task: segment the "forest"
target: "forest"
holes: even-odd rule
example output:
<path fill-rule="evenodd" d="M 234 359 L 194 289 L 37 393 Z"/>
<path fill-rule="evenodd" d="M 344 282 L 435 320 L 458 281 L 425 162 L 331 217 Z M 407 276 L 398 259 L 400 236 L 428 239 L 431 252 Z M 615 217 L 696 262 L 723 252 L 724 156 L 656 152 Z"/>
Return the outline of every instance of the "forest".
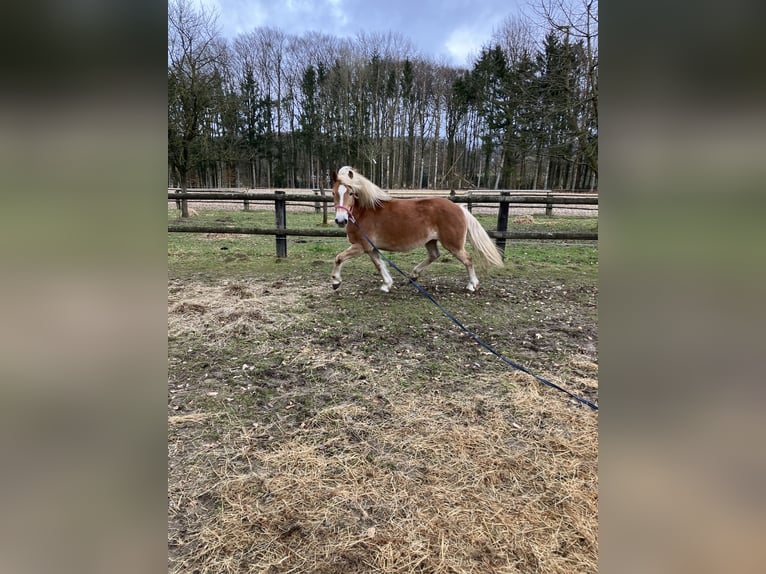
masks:
<path fill-rule="evenodd" d="M 396 32 L 359 34 L 351 39 L 313 31 L 296 37 L 276 28 L 256 28 L 231 40 L 220 36 L 214 14 L 188 0 L 170 0 L 168 12 L 168 187 L 314 188 L 327 187 L 331 170 L 351 164 L 384 189 L 519 189 L 598 190 L 598 0 L 540 0 L 530 15 L 510 13 L 481 49 L 470 68 L 459 68 L 421 56 L 410 39 Z"/>

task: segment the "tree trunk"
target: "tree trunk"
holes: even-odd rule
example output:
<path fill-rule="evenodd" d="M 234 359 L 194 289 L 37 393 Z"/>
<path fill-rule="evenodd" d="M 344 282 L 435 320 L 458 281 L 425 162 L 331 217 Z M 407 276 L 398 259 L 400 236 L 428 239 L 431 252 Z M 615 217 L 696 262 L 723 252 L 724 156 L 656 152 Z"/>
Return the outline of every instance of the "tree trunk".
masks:
<path fill-rule="evenodd" d="M 179 175 L 181 191 L 180 193 L 183 195 L 187 193 L 188 187 L 188 175 L 185 169 L 184 171 L 179 171 Z M 188 199 L 181 199 L 181 218 L 188 218 L 189 216 Z"/>
<path fill-rule="evenodd" d="M 496 179 L 494 187 L 495 190 L 499 189 L 499 184 L 502 176 L 506 170 L 506 164 L 508 156 L 504 149 L 501 156 L 500 168 L 497 172 Z"/>

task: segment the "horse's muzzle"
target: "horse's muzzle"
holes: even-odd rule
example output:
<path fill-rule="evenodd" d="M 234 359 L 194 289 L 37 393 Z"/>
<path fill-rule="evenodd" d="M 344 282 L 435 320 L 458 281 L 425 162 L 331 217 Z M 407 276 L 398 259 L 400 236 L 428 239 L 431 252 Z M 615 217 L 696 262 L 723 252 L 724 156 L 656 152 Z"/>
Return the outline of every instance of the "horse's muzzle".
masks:
<path fill-rule="evenodd" d="M 335 219 L 335 223 L 340 227 L 345 227 L 347 223 L 347 220 L 341 220 Z"/>

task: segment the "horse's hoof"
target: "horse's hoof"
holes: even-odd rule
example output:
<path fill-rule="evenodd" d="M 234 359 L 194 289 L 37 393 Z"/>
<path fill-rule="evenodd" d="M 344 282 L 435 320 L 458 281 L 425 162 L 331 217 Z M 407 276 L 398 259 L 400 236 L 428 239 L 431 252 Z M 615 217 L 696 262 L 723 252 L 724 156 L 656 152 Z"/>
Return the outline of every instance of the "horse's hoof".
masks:
<path fill-rule="evenodd" d="M 340 286 L 340 283 L 334 283 L 332 284 L 333 290 L 337 290 Z"/>

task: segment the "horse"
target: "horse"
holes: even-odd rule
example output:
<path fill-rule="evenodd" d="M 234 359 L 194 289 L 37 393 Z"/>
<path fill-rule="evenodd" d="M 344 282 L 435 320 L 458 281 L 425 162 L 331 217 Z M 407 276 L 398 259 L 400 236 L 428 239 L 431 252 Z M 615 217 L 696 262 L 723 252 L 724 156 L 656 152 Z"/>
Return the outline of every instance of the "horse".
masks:
<path fill-rule="evenodd" d="M 475 292 L 479 285 L 471 256 L 465 249 L 466 237 L 485 262 L 498 267 L 503 267 L 502 256 L 484 228 L 468 210 L 445 198 L 434 197 L 413 199 L 395 199 L 349 165 L 331 175 L 336 224 L 345 228 L 350 247 L 336 256 L 331 277 L 333 290 L 341 286 L 341 268 L 347 260 L 367 252 L 383 281 L 380 291 L 389 292 L 393 281 L 385 263 L 376 248 L 392 252 L 406 252 L 425 245 L 428 257 L 416 266 L 411 274 L 412 279 L 417 279 L 422 271 L 440 256 L 437 240 L 465 266 L 469 279 L 466 289 L 470 292 Z"/>

